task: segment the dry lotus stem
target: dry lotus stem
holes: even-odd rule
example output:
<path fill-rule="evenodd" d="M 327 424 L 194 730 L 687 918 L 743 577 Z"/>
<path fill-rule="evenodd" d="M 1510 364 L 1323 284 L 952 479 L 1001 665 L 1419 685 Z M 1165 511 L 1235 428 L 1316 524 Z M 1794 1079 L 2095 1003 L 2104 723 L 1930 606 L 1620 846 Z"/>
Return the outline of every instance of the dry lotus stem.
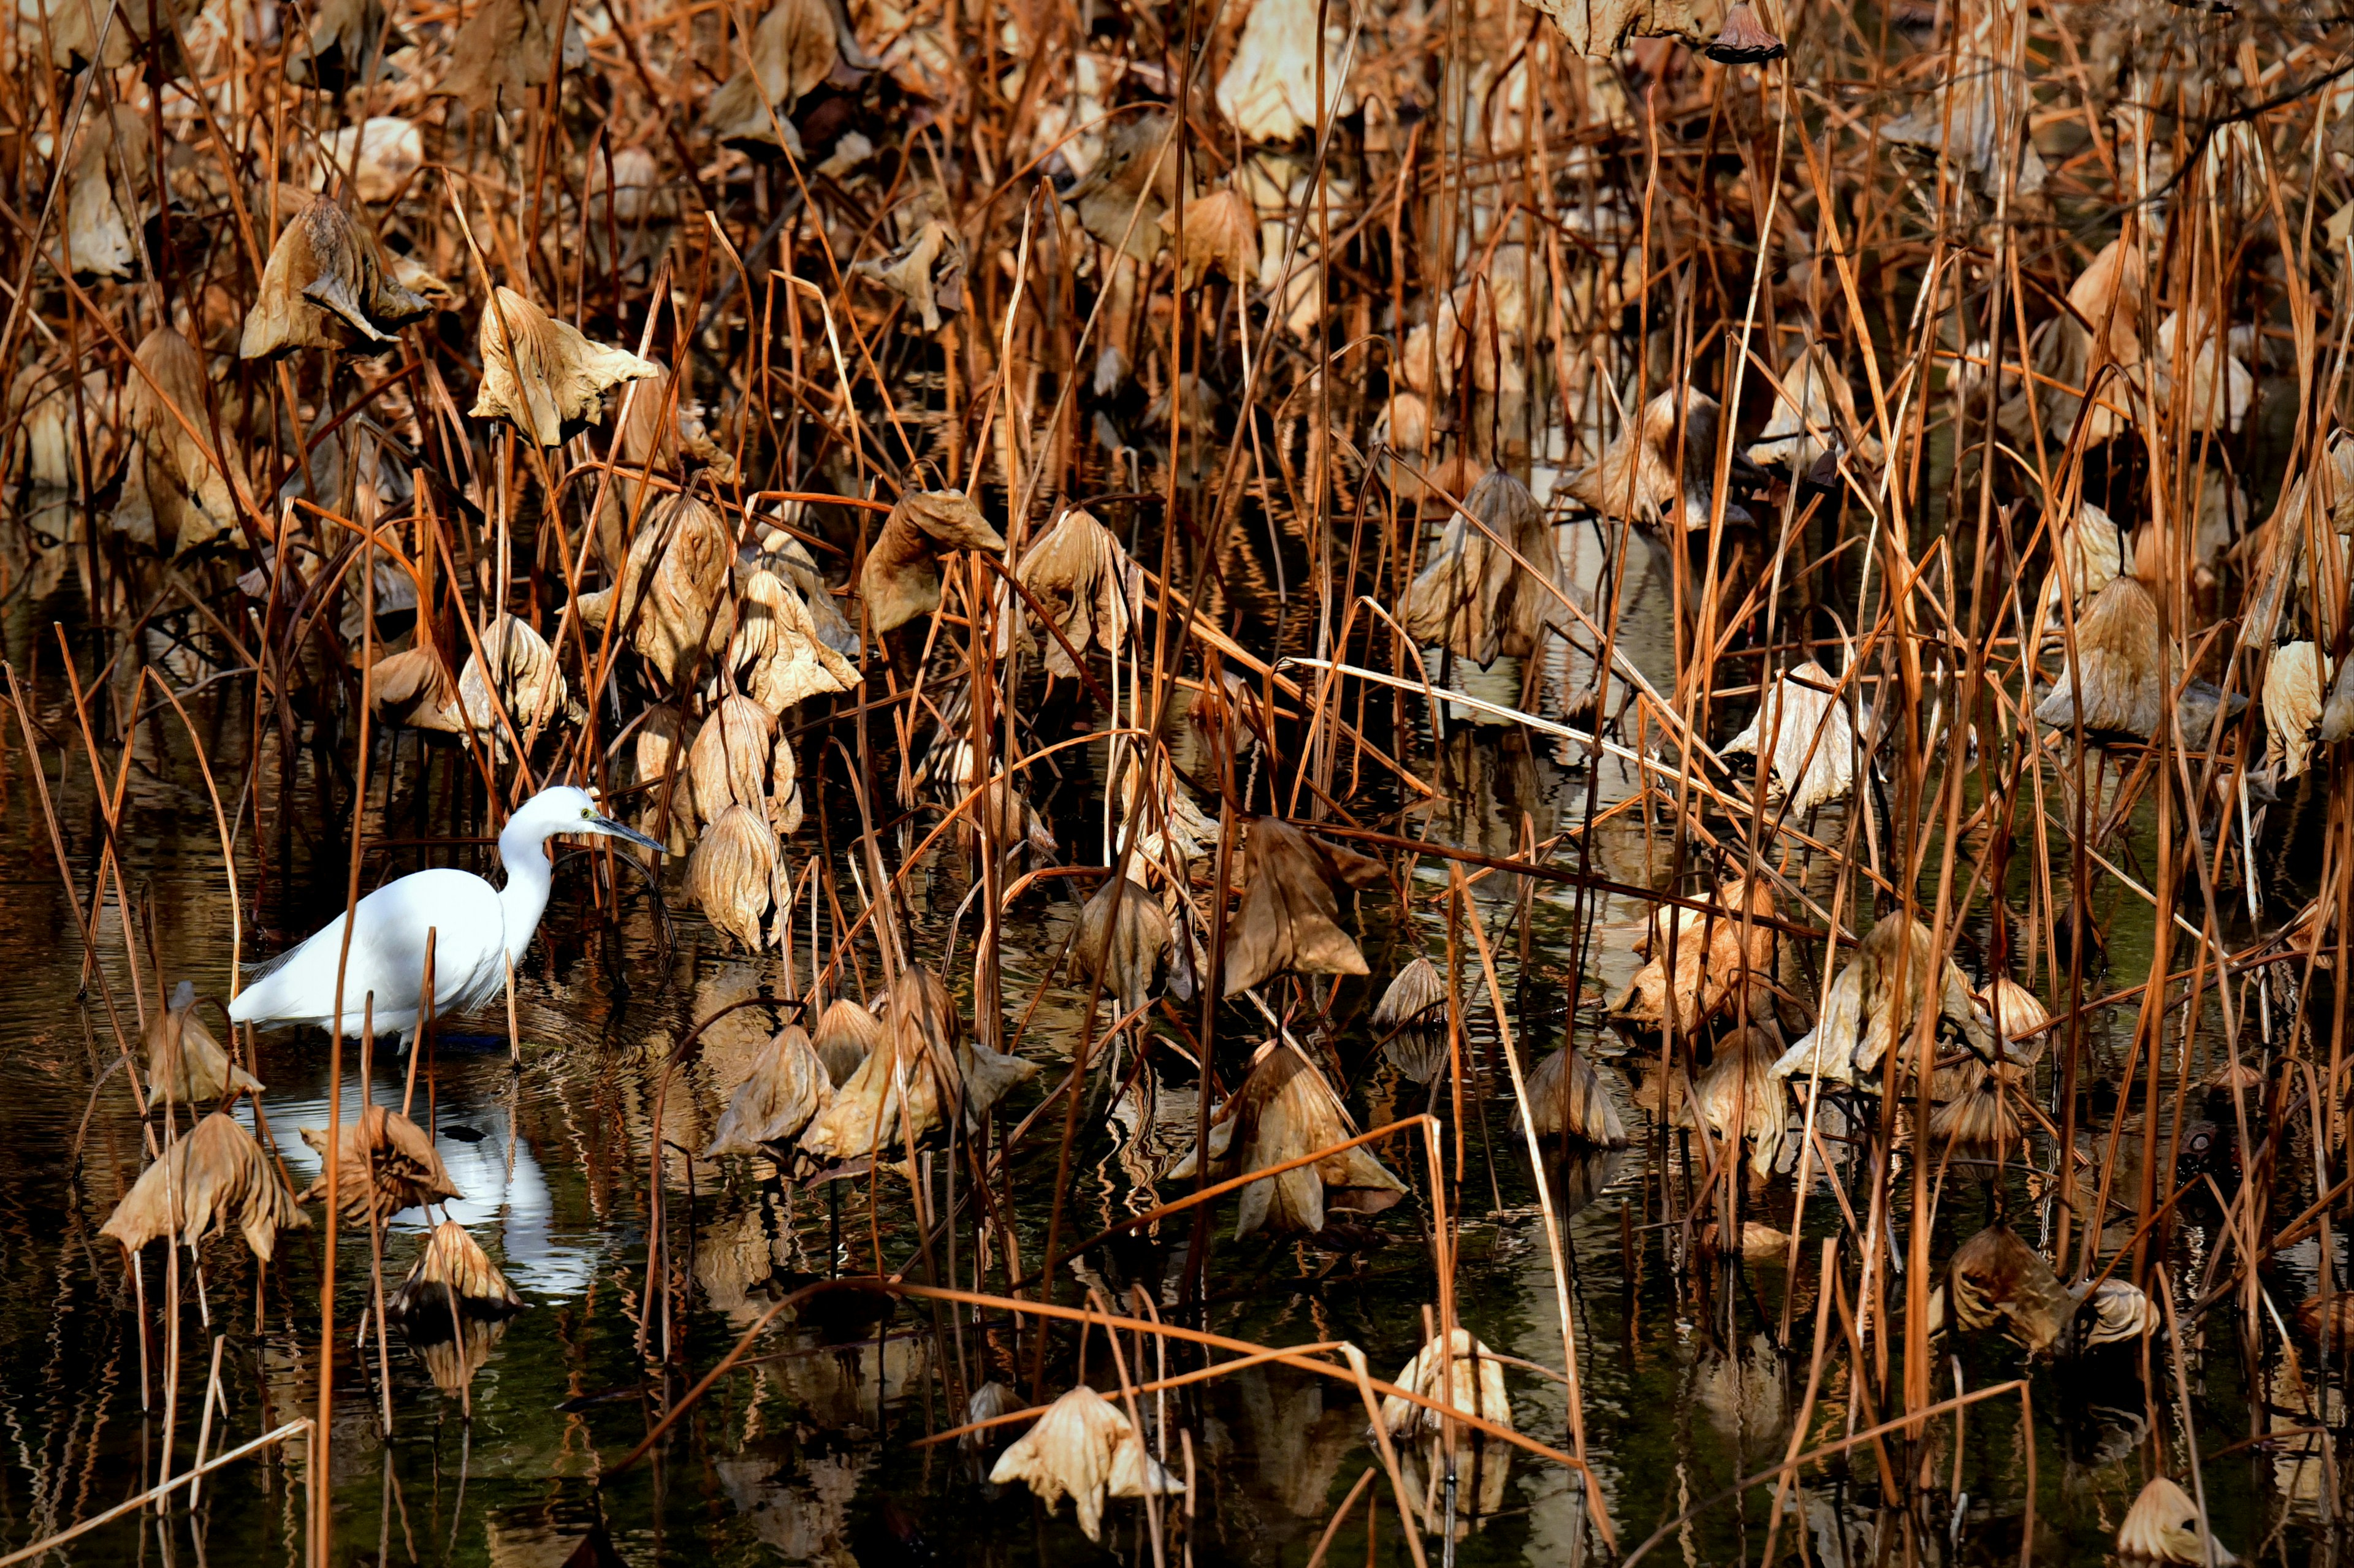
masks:
<path fill-rule="evenodd" d="M 1340 927 L 1335 882 L 1365 888 L 1385 877 L 1381 863 L 1316 841 L 1279 819 L 1261 818 L 1252 823 L 1244 864 L 1246 883 L 1243 901 L 1229 929 L 1223 992 L 1231 997 L 1281 972 L 1367 974 L 1369 969 L 1354 940 Z"/>
<path fill-rule="evenodd" d="M 185 980 L 175 988 L 168 1008 L 152 1012 L 142 1033 L 150 1094 L 186 1108 L 261 1088 L 260 1083 L 232 1061 L 196 1014 L 195 987 Z"/>
<path fill-rule="evenodd" d="M 330 1155 L 327 1128 L 302 1128 L 300 1136 L 314 1151 L 336 1160 L 337 1200 L 347 1215 L 358 1219 L 387 1219 L 402 1211 L 459 1195 L 428 1134 L 403 1114 L 371 1103 L 355 1121 L 342 1123 L 336 1151 Z M 323 1198 L 328 1187 L 324 1169 L 302 1196 L 303 1202 Z"/>
<path fill-rule="evenodd" d="M 963 491 L 945 490 L 907 493 L 895 505 L 867 555 L 860 579 L 860 591 L 871 630 L 885 633 L 939 608 L 941 589 L 938 557 L 954 550 L 975 549 L 1002 556 L 1006 543 Z"/>
<path fill-rule="evenodd" d="M 464 1225 L 454 1220 L 444 1220 L 429 1234 L 414 1266 L 386 1305 L 387 1317 L 396 1322 L 416 1320 L 428 1330 L 435 1326 L 435 1314 L 442 1315 L 444 1327 L 451 1311 L 497 1317 L 520 1310 L 525 1303 Z"/>
<path fill-rule="evenodd" d="M 1099 1541 L 1104 1497 L 1128 1498 L 1180 1493 L 1185 1489 L 1150 1455 L 1126 1414 L 1090 1388 L 1079 1384 L 1046 1408 L 1034 1425 L 1002 1455 L 989 1476 L 991 1485 L 1027 1484 L 1053 1514 L 1065 1496 L 1072 1498 L 1078 1523 L 1090 1541 Z"/>
<path fill-rule="evenodd" d="M 718 930 L 755 953 L 768 945 L 762 924 L 774 903 L 779 862 L 777 837 L 763 812 L 754 805 L 728 804 L 698 839 L 687 869 L 686 892 Z"/>
<path fill-rule="evenodd" d="M 390 278 L 374 238 L 356 227 L 334 199 L 321 195 L 293 214 L 280 233 L 269 257 L 255 302 L 245 319 L 239 347 L 241 359 L 270 358 L 304 346 L 341 351 L 391 343 L 398 328 L 429 313 L 432 302 Z"/>
<path fill-rule="evenodd" d="M 826 1068 L 801 1025 L 790 1023 L 779 1031 L 769 1047 L 756 1061 L 751 1073 L 733 1092 L 705 1152 L 706 1156 L 762 1153 L 766 1145 L 790 1146 L 805 1126 L 832 1101 L 832 1086 Z"/>
<path fill-rule="evenodd" d="M 151 1164 L 101 1229 L 134 1254 L 157 1238 L 168 1237 L 192 1246 L 217 1228 L 238 1227 L 257 1259 L 271 1259 L 278 1232 L 308 1227 L 309 1222 L 271 1161 L 252 1137 L 227 1111 L 216 1111 L 171 1144 L 161 1159 Z"/>
<path fill-rule="evenodd" d="M 472 417 L 504 419 L 541 447 L 554 447 L 603 416 L 605 394 L 622 383 L 657 376 L 657 366 L 625 350 L 592 343 L 575 327 L 554 319 L 524 296 L 502 285 L 482 313 L 477 341 L 484 372 Z"/>

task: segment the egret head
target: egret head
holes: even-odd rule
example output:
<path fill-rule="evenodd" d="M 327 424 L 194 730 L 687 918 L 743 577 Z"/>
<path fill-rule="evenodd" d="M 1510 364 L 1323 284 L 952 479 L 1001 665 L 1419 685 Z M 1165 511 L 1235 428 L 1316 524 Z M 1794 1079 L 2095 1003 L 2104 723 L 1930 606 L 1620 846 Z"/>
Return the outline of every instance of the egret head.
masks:
<path fill-rule="evenodd" d="M 605 815 L 589 791 L 574 786 L 555 786 L 539 792 L 521 806 L 510 821 L 510 828 L 522 823 L 548 836 L 577 834 L 611 836 L 662 854 L 665 848 L 661 842 Z"/>

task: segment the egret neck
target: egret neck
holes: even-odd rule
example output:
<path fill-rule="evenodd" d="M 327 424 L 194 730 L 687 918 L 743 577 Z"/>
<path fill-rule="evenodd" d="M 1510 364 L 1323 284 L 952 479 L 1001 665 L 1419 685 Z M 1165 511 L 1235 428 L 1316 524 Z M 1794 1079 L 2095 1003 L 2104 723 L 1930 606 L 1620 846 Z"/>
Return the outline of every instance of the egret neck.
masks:
<path fill-rule="evenodd" d="M 498 847 L 507 878 L 499 895 L 503 914 L 504 948 L 509 965 L 520 963 L 548 903 L 552 884 L 552 863 L 546 848 L 551 827 L 544 819 L 534 821 L 535 813 L 518 810 L 500 836 Z"/>

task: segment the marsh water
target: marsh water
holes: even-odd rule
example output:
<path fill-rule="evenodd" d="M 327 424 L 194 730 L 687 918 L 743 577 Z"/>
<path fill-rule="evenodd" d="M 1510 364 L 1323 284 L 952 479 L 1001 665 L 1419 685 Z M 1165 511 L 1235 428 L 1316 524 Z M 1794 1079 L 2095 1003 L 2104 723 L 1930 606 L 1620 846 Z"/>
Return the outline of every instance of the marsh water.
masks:
<path fill-rule="evenodd" d="M 674 1045 L 718 1007 L 779 991 L 779 966 L 727 952 L 697 916 L 662 914 L 631 880 L 601 908 L 576 862 L 517 980 L 518 1064 L 499 1015 L 449 1022 L 414 1094 L 463 1197 L 452 1203 L 527 1303 L 467 1354 L 387 1337 L 392 1433 L 379 1433 L 378 1340 L 352 1341 L 373 1291 L 366 1231 L 342 1231 L 332 1474 L 315 1476 L 302 1444 L 277 1447 L 207 1478 L 200 1502 L 106 1524 L 58 1554 L 84 1563 L 300 1563 L 306 1487 L 332 1487 L 338 1563 L 1150 1563 L 1139 1506 L 1112 1504 L 1099 1546 L 1022 1489 L 985 1484 L 986 1457 L 917 1442 L 964 1419 L 952 1393 L 990 1377 L 1029 1391 L 1037 1340 L 991 1314 L 812 1312 L 768 1339 L 637 1466 L 618 1463 L 780 1294 L 839 1272 L 913 1269 L 917 1232 L 905 1181 L 801 1186 L 753 1161 L 701 1158 L 718 1106 L 782 1015 L 758 1004 L 721 1018 L 671 1072 Z M 144 1345 L 123 1253 L 97 1230 L 145 1158 L 114 1040 L 158 1001 L 152 971 L 134 998 L 117 897 L 98 920 L 102 976 L 89 979 L 32 771 L 43 768 L 73 885 L 87 902 L 105 839 L 50 623 L 80 620 L 72 579 L 9 607 L 6 652 L 37 693 L 37 760 L 12 722 L 0 744 L 0 1549 L 33 1542 L 152 1485 L 166 1456 L 166 1383 L 178 1382 L 170 1452 L 188 1464 L 217 1342 L 222 1405 L 207 1436 L 217 1453 L 314 1407 L 321 1232 L 291 1234 L 266 1272 L 232 1242 L 208 1244 L 185 1277 L 177 1357 L 152 1310 Z M 1674 1223 L 1695 1172 L 1691 1148 L 1637 1103 L 1631 1048 L 1604 1018 L 1633 967 L 1638 907 L 1572 891 L 1490 875 L 1472 890 L 1502 965 L 1517 1044 L 1533 1060 L 1575 1028 L 1635 1137 L 1620 1153 L 1550 1158 L 1564 1224 L 1589 1455 L 1623 1547 L 1712 1498 L 1652 1552 L 1691 1564 L 1757 1560 L 1773 1515 L 1772 1488 L 1735 1486 L 1789 1449 L 1816 1323 L 1815 1240 L 1840 1230 L 1836 1194 L 1819 1174 L 1800 1215 L 1787 1177 L 1758 1200 L 1775 1223 L 1798 1222 L 1806 1266 L 1700 1257 Z M 2032 1372 L 2031 1408 L 2008 1396 L 1930 1423 L 1911 1460 L 1960 1484 L 1950 1519 L 1883 1507 L 1871 1461 L 1812 1468 L 1788 1501 L 1778 1550 L 1823 1563 L 2018 1561 L 2031 1504 L 2037 1561 L 2096 1561 L 2158 1457 L 2197 1444 L 2217 1535 L 2247 1557 L 2300 1558 L 2328 1539 L 2315 1440 L 2246 1441 L 2317 1421 L 2265 1401 L 2232 1341 L 2184 1333 L 2181 1386 L 2163 1350 L 2107 1362 L 2097 1377 Z M 1467 1145 L 1457 1309 L 1498 1351 L 1557 1367 L 1562 1348 L 1543 1223 L 1511 1114 L 1511 1082 L 1484 1003 L 1469 1010 L 1468 1110 L 1399 1076 L 1363 1015 L 1412 950 L 1445 954 L 1443 930 L 1402 930 L 1385 895 L 1362 902 L 1372 977 L 1341 988 L 1335 1047 L 1361 1127 L 1430 1107 Z M 1350 1385 L 1264 1366 L 1165 1395 L 1156 1439 L 1193 1482 L 1193 1562 L 1299 1565 L 1375 1456 Z M 1270 1345 L 1353 1340 L 1385 1376 L 1420 1347 L 1430 1287 L 1422 1157 L 1403 1137 L 1382 1153 L 1417 1192 L 1335 1250 L 1297 1240 L 1232 1242 L 1230 1209 L 1214 1225 L 1206 1303 L 1180 1321 Z M 163 975 L 226 997 L 235 936 L 210 803 L 187 736 L 168 713 L 143 717 L 120 830 L 133 927 L 149 927 Z M 1628 794 L 1631 770 L 1502 726 L 1468 726 L 1415 743 L 1439 800 L 1377 824 L 1499 855 L 1558 835 Z M 1192 1070 L 1163 1052 L 1091 1077 L 1064 1232 L 1092 1232 L 1185 1189 L 1164 1177 L 1193 1136 Z M 1595 1556 L 1572 1472 L 1490 1450 L 1463 1474 L 1453 1544 L 1429 1539 L 1432 1562 L 1561 1563 Z M 313 751 L 282 759 L 263 736 L 270 798 L 290 779 L 297 808 L 264 818 L 268 863 L 240 855 L 248 957 L 273 952 L 341 906 L 344 845 L 320 834 Z M 1006 914 L 1006 1037 L 1045 987 L 1014 1048 L 1043 1069 L 998 1116 L 1017 1122 L 1067 1067 L 1087 993 L 1055 966 L 1075 909 L 1049 882 Z M 296 1132 L 324 1124 L 331 1064 L 321 1035 L 262 1034 L 256 1064 L 272 1142 L 299 1185 L 317 1166 Z M 428 863 L 490 867 L 482 843 L 412 843 L 418 790 L 445 803 L 450 772 L 404 745 L 370 823 L 362 887 Z M 1952 1171 L 1941 1188 L 1936 1256 L 1999 1208 L 2033 1238 L 2051 1213 L 2018 1156 L 1999 1177 Z M 1097 1251 L 1056 1284 L 1060 1300 L 1173 1278 L 1190 1229 L 1180 1222 L 1150 1243 Z M 907 879 L 919 952 L 943 953 L 970 886 L 967 857 L 945 837 Z M 1677 863 L 1666 833 L 1625 811 L 1592 830 L 1592 867 L 1622 883 L 1664 885 Z M 190 705 L 223 792 L 233 797 L 251 749 L 250 694 L 230 682 Z M 1008 1181 L 1027 1258 L 1042 1250 L 1058 1151 L 1044 1135 L 1024 1141 Z M 2147 907 L 2118 896 L 2087 993 L 2138 982 L 2150 950 Z M 1950 1344 L 1938 1397 L 2021 1374 L 2007 1344 Z M 1520 1429 L 1567 1446 L 1559 1386 L 1517 1371 L 1507 1378 Z M 346 1048 L 344 1115 L 404 1099 L 408 1063 L 385 1048 L 366 1079 Z M 1410 1562 L 1391 1510 L 1368 1542 L 1360 1507 L 1339 1528 L 1329 1561 Z M 2167 1233 L 2190 1299 L 2216 1213 L 2201 1193 Z M 1834 1365 L 1809 1433 L 1873 1422 Z M 397 1281 L 429 1224 L 417 1211 L 389 1224 L 382 1268 Z M 2284 1302 L 2308 1294 L 2319 1254 L 2312 1241 L 2277 1259 Z M 2092 1020 L 2094 1053 L 2114 1060 L 2133 1023 L 2129 1008 Z M 1045 1367 L 1049 1393 L 1078 1373 L 1066 1334 Z M 69 633 L 84 682 L 112 650 Z M 142 1283 L 151 1309 L 167 1288 L 154 1248 Z M 1084 1375 L 1118 1387 L 1098 1334 Z M 949 961 L 949 985 L 970 1008 L 970 958 Z M 1221 1050 L 1255 1042 L 1229 1009 Z M 1638 660 L 1671 673 L 1671 653 L 1636 646 Z M 1665 592 L 1642 560 L 1632 591 Z M 160 632 L 144 655 L 175 674 Z M 668 1246 L 648 1275 L 657 1214 Z"/>

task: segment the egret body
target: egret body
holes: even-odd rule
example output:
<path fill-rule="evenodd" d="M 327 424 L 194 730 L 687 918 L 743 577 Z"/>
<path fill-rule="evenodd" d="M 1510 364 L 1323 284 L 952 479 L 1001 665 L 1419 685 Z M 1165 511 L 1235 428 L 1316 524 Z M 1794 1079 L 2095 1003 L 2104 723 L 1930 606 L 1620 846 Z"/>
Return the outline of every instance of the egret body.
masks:
<path fill-rule="evenodd" d="M 379 1034 L 398 1033 L 405 1049 L 419 1024 L 428 931 L 434 932 L 434 1012 L 438 1017 L 479 1008 L 502 993 L 510 963 L 521 960 L 547 905 L 553 878 L 546 841 L 566 834 L 610 835 L 663 853 L 661 843 L 603 815 L 587 790 L 563 785 L 541 791 L 513 812 L 497 842 L 506 884 L 496 889 L 482 876 L 453 868 L 427 869 L 390 882 L 358 901 L 342 988 L 343 1033 L 359 1034 L 371 993 L 373 1027 Z M 339 961 L 343 960 L 345 918 L 340 916 L 257 973 L 228 1008 L 232 1021 L 267 1025 L 334 1025 Z"/>

